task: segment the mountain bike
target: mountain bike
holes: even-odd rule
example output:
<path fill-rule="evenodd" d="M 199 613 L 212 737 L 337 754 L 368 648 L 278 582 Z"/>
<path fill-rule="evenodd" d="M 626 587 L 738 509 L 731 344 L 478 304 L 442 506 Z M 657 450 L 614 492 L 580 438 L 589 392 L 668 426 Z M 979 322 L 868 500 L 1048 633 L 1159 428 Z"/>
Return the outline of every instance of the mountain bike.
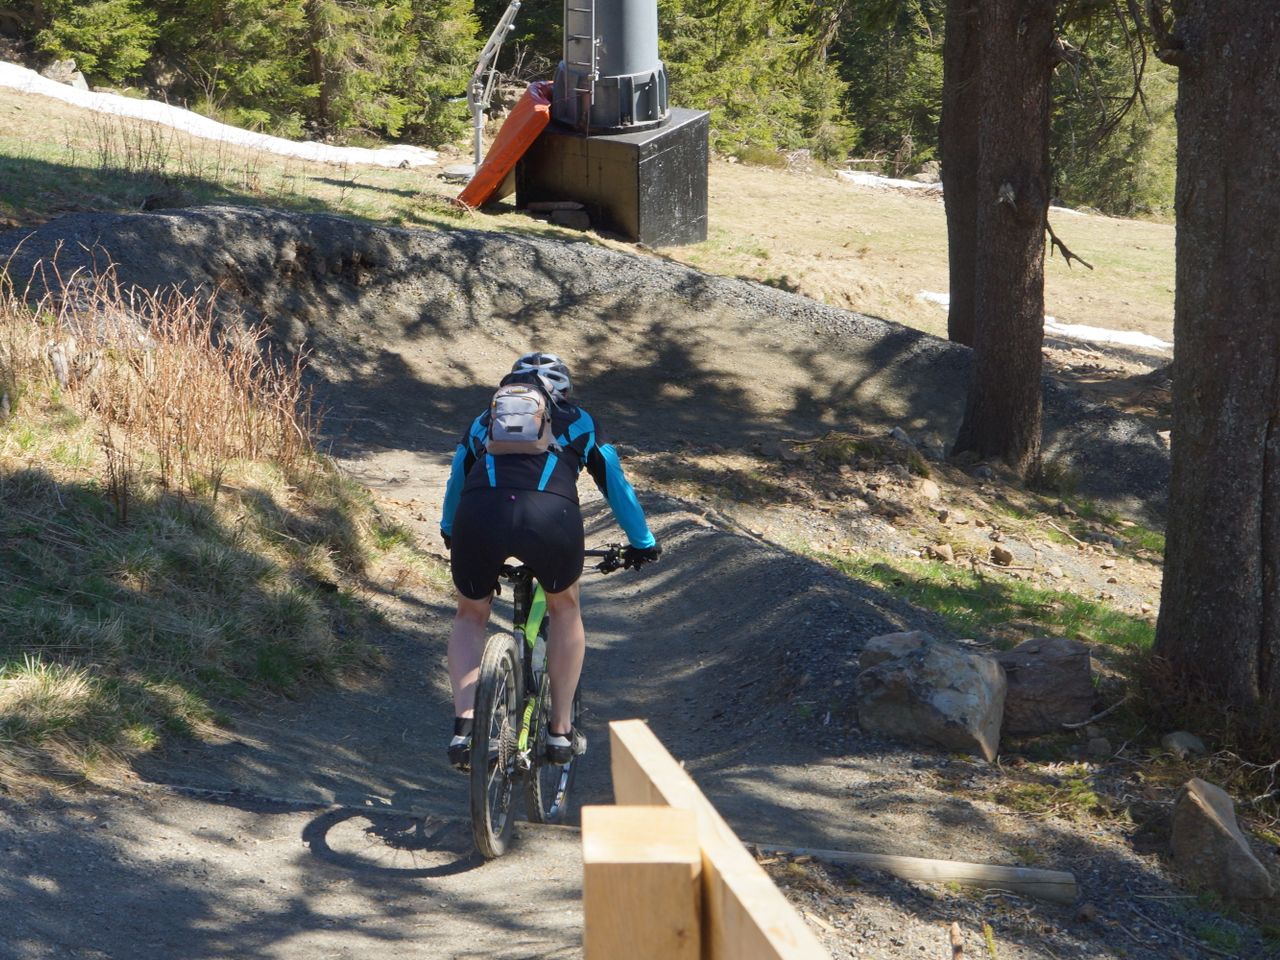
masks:
<path fill-rule="evenodd" d="M 537 823 L 556 823 L 563 818 L 577 765 L 577 756 L 562 766 L 545 760 L 545 747 L 551 712 L 550 682 L 546 667 L 548 619 L 545 592 L 526 565 L 504 565 L 501 574 L 513 587 L 513 631 L 493 635 L 486 643 L 477 680 L 470 767 L 470 807 L 475 845 L 484 858 L 496 858 L 506 851 L 514 821 L 514 799 L 517 787 L 523 782 L 528 820 Z M 584 551 L 584 556 L 601 559 L 593 568 L 605 574 L 629 567 L 622 544 Z M 581 683 L 572 703 L 572 723 L 578 725 Z"/>

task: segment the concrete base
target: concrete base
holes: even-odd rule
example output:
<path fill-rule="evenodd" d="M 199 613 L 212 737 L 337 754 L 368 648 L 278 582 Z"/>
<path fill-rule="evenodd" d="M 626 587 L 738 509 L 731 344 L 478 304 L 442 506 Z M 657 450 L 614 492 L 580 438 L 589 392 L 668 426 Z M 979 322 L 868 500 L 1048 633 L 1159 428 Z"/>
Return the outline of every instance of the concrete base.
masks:
<path fill-rule="evenodd" d="M 705 112 L 672 107 L 669 120 L 661 126 L 628 133 L 588 136 L 553 123 L 547 128 L 520 161 L 516 170 L 517 206 L 539 201 L 572 200 L 582 203 L 594 225 L 652 247 L 699 243 L 707 238 L 709 115 Z"/>

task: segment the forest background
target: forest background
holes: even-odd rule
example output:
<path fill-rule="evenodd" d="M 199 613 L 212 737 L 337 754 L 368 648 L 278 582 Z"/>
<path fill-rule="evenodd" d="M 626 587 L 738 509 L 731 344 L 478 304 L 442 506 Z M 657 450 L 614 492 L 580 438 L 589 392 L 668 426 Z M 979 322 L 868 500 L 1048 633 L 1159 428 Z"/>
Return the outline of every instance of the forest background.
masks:
<path fill-rule="evenodd" d="M 31 65 L 72 58 L 93 85 L 167 100 L 233 124 L 284 136 L 356 144 L 402 141 L 438 146 L 461 138 L 469 121 L 464 97 L 475 55 L 506 7 L 506 0 L 89 0 L 1 0 L 0 32 Z M 670 75 L 674 103 L 711 112 L 714 150 L 750 162 L 781 165 L 790 151 L 807 150 L 818 161 L 835 164 L 854 159 L 893 176 L 911 174 L 938 156 L 944 0 L 659 0 L 660 52 Z M 1054 191 L 1057 202 L 1121 215 L 1170 216 L 1174 182 L 1176 71 L 1154 60 L 1137 70 L 1131 40 L 1108 0 L 1075 0 L 1062 6 L 1061 32 L 1081 55 L 1055 75 Z M 498 66 L 515 83 L 550 77 L 559 58 L 561 0 L 525 0 Z"/>

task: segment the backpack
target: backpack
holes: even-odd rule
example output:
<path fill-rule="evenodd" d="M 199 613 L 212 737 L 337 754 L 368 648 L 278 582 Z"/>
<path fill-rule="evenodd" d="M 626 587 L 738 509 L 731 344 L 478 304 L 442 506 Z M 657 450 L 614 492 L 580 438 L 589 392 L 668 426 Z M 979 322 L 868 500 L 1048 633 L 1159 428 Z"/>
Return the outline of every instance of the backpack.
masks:
<path fill-rule="evenodd" d="M 500 387 L 494 395 L 490 405 L 490 418 L 486 448 L 487 452 L 494 455 L 515 454 L 537 454 L 545 452 L 553 446 L 553 432 L 547 395 L 541 388 L 530 384 L 512 383 Z"/>

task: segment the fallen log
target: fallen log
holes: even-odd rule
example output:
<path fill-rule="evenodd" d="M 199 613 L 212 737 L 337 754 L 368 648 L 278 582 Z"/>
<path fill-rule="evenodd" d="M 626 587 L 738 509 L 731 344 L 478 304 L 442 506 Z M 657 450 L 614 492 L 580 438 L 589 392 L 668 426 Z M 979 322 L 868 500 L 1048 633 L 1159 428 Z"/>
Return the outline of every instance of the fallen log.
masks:
<path fill-rule="evenodd" d="M 882 871 L 901 878 L 942 883 L 952 882 L 967 886 L 1002 889 L 1033 898 L 1065 904 L 1074 903 L 1078 895 L 1075 877 L 1069 872 L 1020 867 L 998 866 L 936 859 L 807 848 L 787 848 L 757 844 L 752 846 L 762 853 L 809 857 L 832 863 L 842 863 Z"/>

